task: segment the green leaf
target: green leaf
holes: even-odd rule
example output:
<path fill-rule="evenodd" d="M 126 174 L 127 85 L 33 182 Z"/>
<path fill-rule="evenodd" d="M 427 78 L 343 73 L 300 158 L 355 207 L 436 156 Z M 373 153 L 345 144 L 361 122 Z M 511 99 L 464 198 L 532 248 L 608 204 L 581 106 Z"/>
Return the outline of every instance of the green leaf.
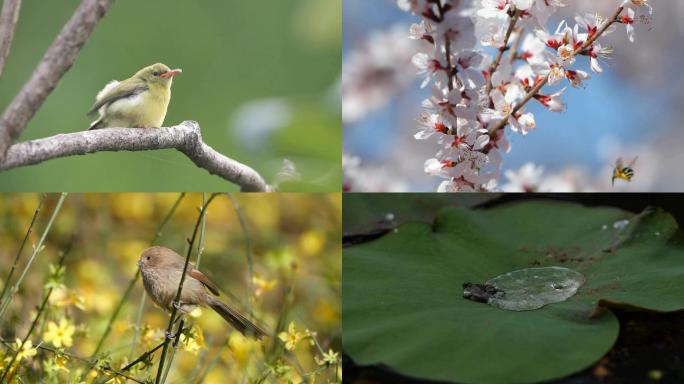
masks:
<path fill-rule="evenodd" d="M 355 234 L 367 232 L 380 227 L 392 226 L 412 221 L 431 222 L 438 211 L 444 206 L 465 207 L 471 207 L 494 199 L 500 196 L 499 194 L 439 194 L 409 193 L 392 194 L 384 193 L 370 194 L 348 193 L 343 195 L 343 225 L 345 234 Z M 388 220 L 388 215 L 392 215 L 392 220 Z"/>
<path fill-rule="evenodd" d="M 528 202 L 489 210 L 449 208 L 440 211 L 434 224 L 410 223 L 378 240 L 345 249 L 343 263 L 343 305 L 344 349 L 359 365 L 382 363 L 405 375 L 426 379 L 478 383 L 536 382 L 569 375 L 593 364 L 611 348 L 619 333 L 619 323 L 611 311 L 602 308 L 611 305 L 629 305 L 657 311 L 676 311 L 684 308 L 684 251 L 676 223 L 670 215 L 661 211 L 650 210 L 638 215 L 612 208 L 591 208 L 559 202 Z M 463 299 L 463 282 L 483 282 L 502 273 L 533 266 L 561 266 L 581 272 L 588 279 L 576 295 L 566 301 L 530 311 L 514 312 Z M 625 229 L 614 229 L 613 224 L 621 220 L 631 221 Z"/>

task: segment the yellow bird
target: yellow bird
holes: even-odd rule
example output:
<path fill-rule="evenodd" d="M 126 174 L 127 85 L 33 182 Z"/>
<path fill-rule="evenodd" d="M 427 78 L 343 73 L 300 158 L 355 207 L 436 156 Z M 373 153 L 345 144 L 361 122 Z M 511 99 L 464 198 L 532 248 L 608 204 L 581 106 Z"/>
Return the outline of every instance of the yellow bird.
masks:
<path fill-rule="evenodd" d="M 638 156 L 631 161 L 629 165 L 624 166 L 622 158 L 618 158 L 615 166 L 613 170 L 612 185 L 614 185 L 616 179 L 621 179 L 630 182 L 635 174 L 633 167 L 637 160 Z"/>
<path fill-rule="evenodd" d="M 88 112 L 89 117 L 99 111 L 99 118 L 90 125 L 89 130 L 110 127 L 126 127 L 143 128 L 162 127 L 171 95 L 172 78 L 183 71 L 179 69 L 172 69 L 161 63 L 156 63 L 140 70 L 131 77 L 122 81 L 111 81 L 97 94 L 96 101 Z"/>

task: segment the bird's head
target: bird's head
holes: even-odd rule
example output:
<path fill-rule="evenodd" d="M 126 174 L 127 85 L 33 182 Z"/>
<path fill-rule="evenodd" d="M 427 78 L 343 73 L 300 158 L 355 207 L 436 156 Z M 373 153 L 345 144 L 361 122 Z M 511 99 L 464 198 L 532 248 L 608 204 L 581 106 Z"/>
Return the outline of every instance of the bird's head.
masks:
<path fill-rule="evenodd" d="M 167 85 L 171 83 L 173 77 L 183 71 L 180 69 L 171 69 L 163 63 L 157 63 L 146 67 L 137 72 L 134 77 L 138 78 L 148 83 L 153 84 L 158 84 Z"/>
<path fill-rule="evenodd" d="M 161 246 L 154 246 L 145 250 L 141 255 L 138 262 L 138 266 L 142 269 L 155 268 L 165 266 L 171 264 L 179 259 L 183 259 L 172 250 Z"/>

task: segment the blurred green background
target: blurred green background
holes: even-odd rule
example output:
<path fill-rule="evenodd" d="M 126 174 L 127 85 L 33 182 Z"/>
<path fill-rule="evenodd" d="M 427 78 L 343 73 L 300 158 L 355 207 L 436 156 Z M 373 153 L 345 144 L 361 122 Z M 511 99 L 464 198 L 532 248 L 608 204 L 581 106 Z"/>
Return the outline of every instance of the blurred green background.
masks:
<path fill-rule="evenodd" d="M 127 78 L 144 66 L 157 62 L 184 69 L 175 80 L 165 126 L 174 125 L 186 120 L 199 121 L 205 142 L 220 152 L 256 169 L 270 183 L 286 158 L 294 162 L 302 176 L 302 181 L 282 186 L 284 190 L 311 191 L 339 191 L 341 183 L 341 137 L 339 84 L 341 56 L 341 0 L 273 0 L 255 1 L 233 0 L 174 1 L 164 0 L 118 0 L 97 27 L 73 66 L 29 124 L 20 141 L 87 129 L 90 121 L 85 115 L 98 91 L 110 80 Z M 146 152 L 99 153 L 81 157 L 54 160 L 38 165 L 0 173 L 0 191 L 164 191 L 237 190 L 236 186 L 197 168 L 190 160 L 175 150 Z M 29 0 L 23 2 L 14 42 L 0 84 L 0 108 L 4 109 L 28 79 L 47 48 L 78 5 L 78 0 L 43 1 Z"/>

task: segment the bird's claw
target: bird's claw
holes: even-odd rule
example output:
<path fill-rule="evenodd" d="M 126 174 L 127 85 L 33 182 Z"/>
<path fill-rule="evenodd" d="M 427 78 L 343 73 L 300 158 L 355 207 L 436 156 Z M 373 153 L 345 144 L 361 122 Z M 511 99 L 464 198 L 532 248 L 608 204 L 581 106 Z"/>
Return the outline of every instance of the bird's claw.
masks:
<path fill-rule="evenodd" d="M 178 310 L 181 310 L 181 303 L 178 301 L 173 301 L 172 305 L 174 305 L 172 306 Z"/>
<path fill-rule="evenodd" d="M 166 332 L 165 335 L 167 339 L 172 340 L 176 338 L 176 334 L 172 332 Z"/>

